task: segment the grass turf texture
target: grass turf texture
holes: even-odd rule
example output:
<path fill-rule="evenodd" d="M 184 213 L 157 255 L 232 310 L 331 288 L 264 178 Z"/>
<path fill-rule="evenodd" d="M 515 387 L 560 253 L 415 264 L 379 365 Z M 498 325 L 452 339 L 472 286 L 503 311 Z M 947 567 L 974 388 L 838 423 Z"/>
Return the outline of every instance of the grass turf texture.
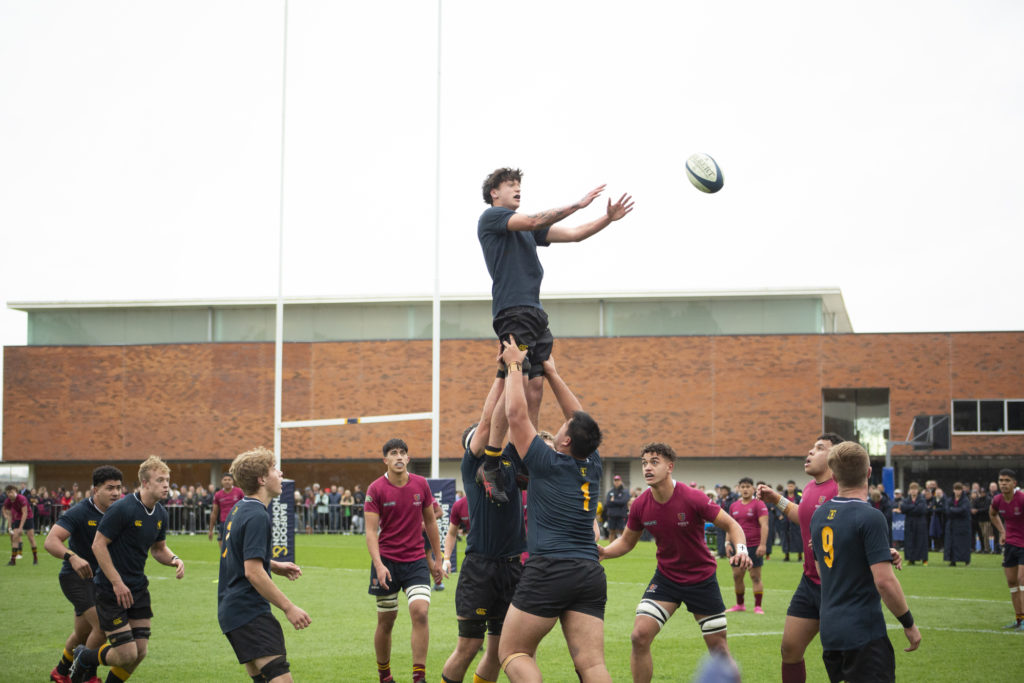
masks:
<path fill-rule="evenodd" d="M 1024 634 L 999 629 L 1013 619 L 1007 587 L 998 556 L 976 555 L 969 567 L 950 568 L 933 552 L 930 566 L 907 567 L 898 574 L 924 639 L 920 651 L 904 654 L 905 638 L 895 619 L 885 610 L 900 680 L 956 681 L 1014 679 L 1024 650 Z M 312 626 L 296 633 L 275 607 L 274 613 L 285 629 L 289 658 L 296 681 L 377 681 L 372 636 L 376 621 L 375 602 L 368 594 L 369 559 L 362 536 L 298 536 L 296 553 L 305 575 L 294 583 L 275 577 L 288 596 L 311 614 Z M 169 537 L 168 545 L 186 561 L 186 578 L 177 582 L 171 569 L 150 559 L 147 565 L 155 615 L 148 656 L 130 680 L 135 683 L 187 680 L 192 682 L 249 680 L 216 623 L 217 544 L 202 536 Z M 30 556 L 2 570 L 3 614 L 0 636 L 4 681 L 45 681 L 71 628 L 72 611 L 57 585 L 59 561 L 44 553 L 40 539 L 40 565 L 32 566 Z M 764 569 L 766 615 L 755 615 L 747 577 L 748 612 L 728 615 L 729 647 L 742 668 L 744 681 L 778 681 L 781 673 L 779 649 L 787 604 L 799 580 L 801 564 L 775 553 Z M 629 681 L 630 634 L 636 606 L 655 568 L 654 543 L 640 543 L 630 555 L 606 562 L 608 595 L 605 629 L 606 661 L 614 681 Z M 653 644 L 655 681 L 688 681 L 706 649 L 691 616 L 681 608 L 661 632 Z M 433 593 L 430 614 L 431 639 L 427 667 L 428 681 L 437 681 L 458 636 L 454 612 L 456 573 L 446 583 L 447 590 Z M 538 660 L 547 681 L 577 681 L 560 630 L 556 626 L 539 647 Z M 410 624 L 403 596 L 393 639 L 392 671 L 398 681 L 411 680 Z M 806 651 L 808 681 L 826 680 L 818 639 Z M 730 569 L 720 560 L 718 578 L 727 607 L 735 601 Z"/>

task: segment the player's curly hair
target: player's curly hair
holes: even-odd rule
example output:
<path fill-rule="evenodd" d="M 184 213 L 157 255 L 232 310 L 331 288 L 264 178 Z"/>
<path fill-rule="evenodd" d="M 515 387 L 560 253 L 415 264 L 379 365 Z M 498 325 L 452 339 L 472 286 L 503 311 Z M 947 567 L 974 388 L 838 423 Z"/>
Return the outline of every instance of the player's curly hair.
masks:
<path fill-rule="evenodd" d="M 97 468 L 93 471 L 92 476 L 93 486 L 97 487 L 108 481 L 119 481 L 123 482 L 123 475 L 121 471 L 115 467 L 106 465 Z"/>
<path fill-rule="evenodd" d="M 659 442 L 652 442 L 643 446 L 641 450 L 641 455 L 649 453 L 658 455 L 674 462 L 677 456 L 673 448 L 666 444 Z"/>
<path fill-rule="evenodd" d="M 265 447 L 258 447 L 238 455 L 233 461 L 230 468 L 230 473 L 239 487 L 247 495 L 255 494 L 260 488 L 259 478 L 266 476 L 275 465 L 276 460 L 273 452 Z"/>
<path fill-rule="evenodd" d="M 498 189 L 503 182 L 521 182 L 523 172 L 519 169 L 504 167 L 494 170 L 485 180 L 482 187 L 483 200 L 489 205 L 493 205 L 493 201 L 490 194 L 491 190 Z"/>

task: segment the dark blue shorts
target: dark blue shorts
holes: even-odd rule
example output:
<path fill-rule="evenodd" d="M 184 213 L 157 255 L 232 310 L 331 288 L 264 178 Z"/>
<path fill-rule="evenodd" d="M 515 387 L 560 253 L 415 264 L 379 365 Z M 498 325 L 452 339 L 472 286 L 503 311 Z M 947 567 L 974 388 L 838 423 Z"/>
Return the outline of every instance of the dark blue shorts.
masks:
<path fill-rule="evenodd" d="M 715 575 L 700 583 L 685 585 L 674 582 L 656 570 L 643 596 L 646 599 L 686 606 L 687 611 L 696 615 L 709 616 L 725 612 L 725 606 L 717 579 Z"/>
<path fill-rule="evenodd" d="M 399 562 L 383 557 L 381 559 L 391 576 L 387 589 L 382 587 L 378 580 L 375 567 L 371 564 L 370 585 L 367 593 L 377 596 L 383 596 L 395 594 L 400 590 L 407 591 L 410 587 L 418 585 L 427 586 L 433 585 L 426 558 L 422 558 L 412 562 Z"/>
<path fill-rule="evenodd" d="M 812 582 L 806 575 L 802 575 L 800 583 L 790 602 L 787 612 L 787 616 L 816 620 L 820 620 L 821 586 Z"/>
<path fill-rule="evenodd" d="M 822 656 L 831 683 L 837 683 L 841 681 L 869 681 L 881 683 L 895 681 L 895 656 L 891 641 L 887 636 L 869 642 L 862 647 L 852 650 L 824 650 Z"/>
<path fill-rule="evenodd" d="M 519 555 L 507 558 L 491 558 L 472 553 L 465 556 L 460 574 L 456 591 L 456 613 L 459 618 L 488 621 L 490 635 L 500 635 L 506 614 L 514 595 L 523 570 Z"/>
<path fill-rule="evenodd" d="M 543 309 L 532 306 L 513 306 L 498 312 L 493 321 L 493 329 L 501 342 L 506 341 L 511 333 L 519 345 L 524 346 L 528 349 L 526 357 L 531 365 L 526 372 L 530 378 L 543 376 L 542 363 L 549 358 L 553 347 L 553 337 L 548 326 L 548 316 Z"/>
<path fill-rule="evenodd" d="M 557 558 L 545 556 L 531 556 L 524 567 L 512 604 L 519 610 L 535 616 L 546 618 L 557 617 L 566 611 L 574 611 L 603 619 L 607 595 L 607 584 L 604 570 L 598 561 L 573 558 Z"/>
<path fill-rule="evenodd" d="M 1003 547 L 1003 556 L 1002 567 L 1015 567 L 1020 565 L 1024 565 L 1024 548 L 1006 543 Z"/>
<path fill-rule="evenodd" d="M 83 579 L 75 572 L 59 573 L 59 583 L 64 595 L 73 604 L 75 616 L 80 616 L 91 608 L 95 606 L 95 585 L 92 579 Z"/>

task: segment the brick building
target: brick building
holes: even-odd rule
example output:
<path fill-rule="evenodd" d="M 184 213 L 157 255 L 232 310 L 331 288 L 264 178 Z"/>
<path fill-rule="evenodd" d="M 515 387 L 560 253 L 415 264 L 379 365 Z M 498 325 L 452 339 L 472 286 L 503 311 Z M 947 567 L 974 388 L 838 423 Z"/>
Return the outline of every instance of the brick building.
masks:
<path fill-rule="evenodd" d="M 603 427 L 606 480 L 619 473 L 633 486 L 643 486 L 636 457 L 644 441 L 670 442 L 681 456 L 676 479 L 711 486 L 747 475 L 772 482 L 803 481 L 802 458 L 818 433 L 827 429 L 862 441 L 881 466 L 888 439 L 904 441 L 917 415 L 945 416 L 953 434 L 937 448 L 893 447 L 897 485 L 933 477 L 947 487 L 956 479 L 989 482 L 1001 466 L 1024 468 L 1024 333 L 854 334 L 837 290 L 564 297 L 545 300 L 556 338 L 555 355 L 560 371 Z M 212 482 L 238 451 L 273 443 L 273 306 L 265 300 L 210 302 L 11 303 L 10 308 L 29 312 L 29 345 L 5 348 L 3 439 L 5 463 L 29 464 L 32 483 L 51 487 L 84 481 L 99 463 L 134 464 L 153 452 L 172 462 L 172 478 L 184 484 Z M 386 301 L 295 301 L 286 306 L 283 399 L 285 421 L 430 411 L 431 394 L 430 300 L 410 298 Z M 458 477 L 459 435 L 477 416 L 493 374 L 496 345 L 491 332 L 488 299 L 451 298 L 442 303 L 441 392 L 441 476 Z M 414 458 L 414 471 L 429 475 L 430 422 L 416 421 L 285 430 L 282 442 L 283 469 L 299 485 L 365 485 L 381 473 L 380 446 L 391 435 L 406 438 Z M 540 426 L 555 430 L 560 419 L 552 396 L 546 391 Z"/>

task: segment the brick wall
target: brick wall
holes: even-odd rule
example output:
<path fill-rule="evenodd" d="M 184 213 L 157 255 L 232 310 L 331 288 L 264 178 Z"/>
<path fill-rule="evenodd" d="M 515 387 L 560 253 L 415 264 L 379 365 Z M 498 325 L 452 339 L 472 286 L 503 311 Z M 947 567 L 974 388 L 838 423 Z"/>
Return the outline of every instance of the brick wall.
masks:
<path fill-rule="evenodd" d="M 606 457 L 632 455 L 641 443 L 655 439 L 670 442 L 683 457 L 788 456 L 801 453 L 821 426 L 821 389 L 889 387 L 892 437 L 902 439 L 917 413 L 948 413 L 952 398 L 1024 398 L 1024 333 L 958 333 L 605 338 L 560 339 L 554 351 L 560 371 L 604 429 Z M 5 347 L 3 454 L 8 462 L 61 463 L 139 461 L 152 452 L 180 461 L 227 461 L 243 449 L 273 443 L 273 344 L 233 343 L 110 347 Z M 284 358 L 284 420 L 300 420 L 430 411 L 430 342 L 287 343 Z M 441 431 L 442 457 L 458 457 L 460 432 L 477 417 L 492 376 L 496 342 L 484 340 L 452 340 L 442 344 Z M 288 460 L 378 460 L 382 442 L 395 434 L 407 440 L 414 455 L 429 454 L 430 421 L 285 430 L 281 449 Z M 953 436 L 951 455 L 1024 455 L 1024 435 L 1001 436 Z M 540 425 L 554 431 L 561 418 L 550 392 L 546 392 Z"/>

